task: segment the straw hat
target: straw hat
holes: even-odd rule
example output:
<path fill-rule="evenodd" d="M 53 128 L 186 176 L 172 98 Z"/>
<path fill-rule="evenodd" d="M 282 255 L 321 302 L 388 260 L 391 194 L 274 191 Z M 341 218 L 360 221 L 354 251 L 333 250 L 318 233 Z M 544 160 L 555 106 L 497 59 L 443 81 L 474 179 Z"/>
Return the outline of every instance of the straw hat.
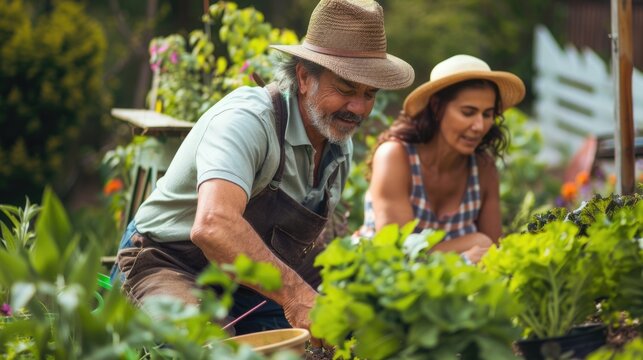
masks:
<path fill-rule="evenodd" d="M 511 73 L 500 71 L 492 71 L 487 63 L 475 57 L 467 55 L 456 55 L 437 64 L 431 72 L 429 81 L 421 85 L 410 93 L 407 97 L 404 102 L 403 108 L 406 115 L 413 117 L 419 113 L 427 106 L 430 97 L 439 91 L 453 84 L 464 81 L 474 79 L 483 79 L 492 81 L 498 86 L 501 98 L 502 106 L 501 111 L 513 106 L 520 102 L 525 95 L 525 87 L 521 79 L 515 75 Z"/>
<path fill-rule="evenodd" d="M 382 89 L 399 89 L 411 85 L 414 79 L 414 70 L 408 63 L 392 55 L 386 53 L 387 45 L 383 17 L 383 11 L 380 5 L 372 0 L 321 0 L 312 13 L 305 39 L 301 45 L 272 45 L 271 47 L 316 63 L 328 69 L 342 78 L 358 83 Z"/>

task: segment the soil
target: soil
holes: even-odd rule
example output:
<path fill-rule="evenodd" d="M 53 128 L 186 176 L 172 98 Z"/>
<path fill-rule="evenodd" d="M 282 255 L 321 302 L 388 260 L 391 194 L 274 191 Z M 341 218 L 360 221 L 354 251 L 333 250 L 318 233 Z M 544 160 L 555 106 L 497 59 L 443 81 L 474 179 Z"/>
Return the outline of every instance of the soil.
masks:
<path fill-rule="evenodd" d="M 607 340 L 607 345 L 613 348 L 618 350 L 622 349 L 624 345 L 638 337 L 640 333 L 642 325 L 637 319 L 630 324 L 626 324 L 622 322 L 617 326 L 610 326 L 608 331 Z"/>
<path fill-rule="evenodd" d="M 304 359 L 307 360 L 329 360 L 333 359 L 334 351 L 323 348 L 313 347 L 308 346 L 305 351 L 305 355 Z"/>
<path fill-rule="evenodd" d="M 622 323 L 617 326 L 610 326 L 608 331 L 607 340 L 607 346 L 618 350 L 622 349 L 625 344 L 639 337 L 640 331 L 642 325 L 639 321 L 635 321 L 631 324 Z M 332 360 L 334 353 L 333 351 L 322 348 L 315 348 L 308 346 L 305 351 L 305 360 Z M 514 343 L 513 349 L 516 355 L 520 355 L 520 351 Z"/>

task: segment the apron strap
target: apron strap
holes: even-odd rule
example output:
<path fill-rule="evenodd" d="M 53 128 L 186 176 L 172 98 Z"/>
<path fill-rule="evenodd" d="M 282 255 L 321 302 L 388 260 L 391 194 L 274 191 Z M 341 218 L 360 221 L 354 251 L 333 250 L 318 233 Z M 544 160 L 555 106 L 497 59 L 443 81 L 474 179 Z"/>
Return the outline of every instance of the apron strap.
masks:
<path fill-rule="evenodd" d="M 274 110 L 275 110 L 276 123 L 276 128 L 278 132 L 278 136 L 280 148 L 280 159 L 278 168 L 269 185 L 271 189 L 275 190 L 278 189 L 283 175 L 285 163 L 285 150 L 284 145 L 287 120 L 286 106 L 277 84 L 273 82 L 269 84 L 265 87 L 268 91 L 272 100 Z"/>

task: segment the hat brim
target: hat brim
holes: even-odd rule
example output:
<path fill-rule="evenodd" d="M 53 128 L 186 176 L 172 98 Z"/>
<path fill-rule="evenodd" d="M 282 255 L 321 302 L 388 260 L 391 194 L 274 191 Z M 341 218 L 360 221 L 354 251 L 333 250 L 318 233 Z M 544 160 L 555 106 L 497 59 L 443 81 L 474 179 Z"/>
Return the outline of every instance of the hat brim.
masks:
<path fill-rule="evenodd" d="M 501 112 L 519 103 L 525 97 L 525 86 L 521 79 L 515 75 L 511 73 L 500 71 L 466 71 L 436 80 L 427 82 L 421 85 L 411 92 L 404 101 L 403 108 L 406 115 L 413 117 L 422 111 L 427 105 L 431 96 L 437 92 L 449 86 L 463 81 L 475 79 L 482 79 L 492 81 L 498 86 L 501 98 Z"/>
<path fill-rule="evenodd" d="M 271 45 L 270 47 L 283 52 L 308 60 L 324 67 L 341 77 L 347 80 L 373 87 L 380 89 L 394 90 L 404 88 L 410 86 L 413 82 L 415 74 L 413 68 L 406 62 L 388 53 L 385 58 L 359 58 L 336 56 L 319 53 L 308 49 L 300 45 Z"/>

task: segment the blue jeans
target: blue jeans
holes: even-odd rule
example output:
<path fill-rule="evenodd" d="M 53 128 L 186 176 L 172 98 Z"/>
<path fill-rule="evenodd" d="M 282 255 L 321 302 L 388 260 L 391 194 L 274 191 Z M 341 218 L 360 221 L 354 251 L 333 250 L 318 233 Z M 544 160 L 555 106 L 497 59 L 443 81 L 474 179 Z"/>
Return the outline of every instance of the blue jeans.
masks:
<path fill-rule="evenodd" d="M 267 303 L 258 308 L 242 320 L 235 324 L 234 328 L 237 335 L 268 330 L 284 328 L 290 328 L 291 326 L 286 319 L 282 308 L 275 302 L 246 287 L 240 286 L 233 295 L 234 302 L 232 307 L 229 312 L 229 316 L 236 318 L 240 316 L 264 300 L 268 300 Z M 133 235 L 138 233 L 135 222 L 131 221 L 128 225 L 123 235 L 119 245 L 119 250 L 134 247 L 132 240 Z M 122 283 L 126 280 L 115 263 L 110 273 L 110 278 L 113 284 L 117 278 Z"/>
<path fill-rule="evenodd" d="M 133 235 L 137 232 L 136 225 L 133 219 L 128 225 L 125 230 L 120 241 L 118 249 L 120 251 L 121 249 L 134 247 L 131 240 Z M 124 277 L 121 273 L 118 267 L 118 263 L 115 263 L 112 267 L 110 274 L 110 281 L 113 285 L 118 277 L 121 284 L 125 281 Z"/>

